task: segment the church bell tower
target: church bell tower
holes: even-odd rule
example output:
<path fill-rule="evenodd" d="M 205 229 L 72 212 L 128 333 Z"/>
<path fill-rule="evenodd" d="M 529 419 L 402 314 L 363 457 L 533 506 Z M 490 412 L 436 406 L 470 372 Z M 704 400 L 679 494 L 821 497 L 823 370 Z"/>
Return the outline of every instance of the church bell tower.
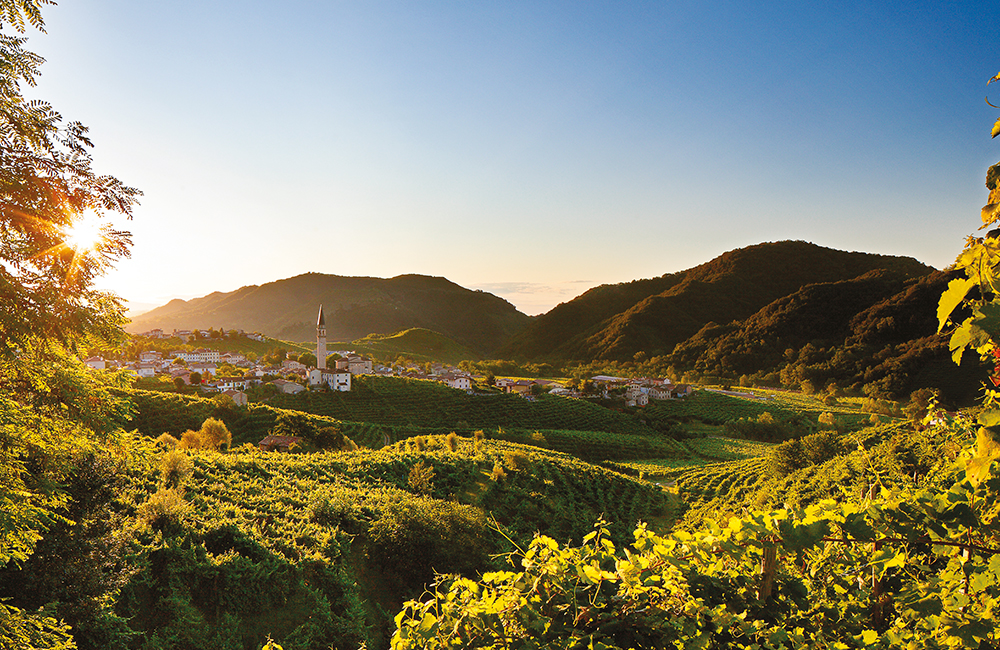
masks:
<path fill-rule="evenodd" d="M 326 360 L 327 356 L 326 347 L 326 327 L 322 304 L 320 304 L 317 323 L 317 346 L 316 350 L 317 368 L 322 369 L 327 369 Z"/>

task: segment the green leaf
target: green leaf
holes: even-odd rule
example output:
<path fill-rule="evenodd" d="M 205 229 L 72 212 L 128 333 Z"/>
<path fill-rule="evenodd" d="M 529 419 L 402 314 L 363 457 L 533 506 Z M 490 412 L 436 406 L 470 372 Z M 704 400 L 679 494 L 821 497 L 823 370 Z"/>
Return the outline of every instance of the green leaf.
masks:
<path fill-rule="evenodd" d="M 975 284 L 970 278 L 959 278 L 949 282 L 948 288 L 942 295 L 939 302 L 937 313 L 939 324 L 939 332 L 943 329 L 951 314 L 965 298 L 968 293 Z"/>
<path fill-rule="evenodd" d="M 796 525 L 790 521 L 786 520 L 779 523 L 782 545 L 787 551 L 796 552 L 815 546 L 827 533 L 829 529 L 829 521 L 821 520 L 808 525 Z"/>
<path fill-rule="evenodd" d="M 981 425 L 987 427 L 992 427 L 1000 424 L 1000 410 L 994 409 L 993 409 L 982 412 L 976 421 Z"/>

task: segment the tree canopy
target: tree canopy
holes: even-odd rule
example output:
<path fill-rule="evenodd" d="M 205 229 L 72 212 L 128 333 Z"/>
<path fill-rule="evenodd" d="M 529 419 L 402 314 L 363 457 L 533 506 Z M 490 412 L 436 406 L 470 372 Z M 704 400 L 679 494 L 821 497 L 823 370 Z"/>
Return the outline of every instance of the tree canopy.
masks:
<path fill-rule="evenodd" d="M 118 213 L 130 218 L 140 192 L 114 177 L 97 173 L 92 167 L 91 144 L 87 127 L 76 121 L 66 121 L 48 102 L 24 97 L 22 88 L 36 84 L 43 58 L 25 48 L 27 26 L 44 32 L 41 8 L 50 0 L 0 0 L 0 27 L 17 34 L 0 33 L 0 233 L 0 354 L 9 354 L 33 335 L 65 341 L 87 332 L 113 336 L 122 324 L 121 305 L 116 296 L 93 289 L 93 280 L 108 270 L 113 263 L 129 255 L 130 233 L 113 228 L 106 219 L 109 213 Z M 94 230 L 89 242 L 72 237 L 85 222 Z"/>

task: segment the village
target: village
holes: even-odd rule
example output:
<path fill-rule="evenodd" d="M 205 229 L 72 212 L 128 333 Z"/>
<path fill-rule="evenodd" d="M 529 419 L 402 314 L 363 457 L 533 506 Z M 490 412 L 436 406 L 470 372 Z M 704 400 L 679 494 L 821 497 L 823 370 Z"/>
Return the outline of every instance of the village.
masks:
<path fill-rule="evenodd" d="M 178 389 L 192 386 L 205 393 L 226 395 L 237 405 L 246 405 L 250 399 L 247 392 L 256 389 L 266 394 L 296 394 L 307 390 L 351 392 L 353 376 L 372 375 L 438 382 L 454 389 L 476 394 L 514 393 L 532 401 L 543 393 L 570 398 L 621 400 L 628 407 L 644 407 L 651 401 L 686 397 L 694 391 L 690 385 L 673 383 L 670 379 L 652 378 L 626 378 L 603 375 L 592 376 L 584 385 L 572 388 L 556 380 L 507 377 L 485 377 L 442 363 L 379 363 L 349 350 L 327 351 L 325 314 L 320 304 L 316 328 L 316 365 L 307 365 L 290 353 L 278 363 L 266 363 L 238 352 L 225 352 L 204 347 L 168 351 L 148 350 L 140 351 L 136 360 L 121 361 L 95 356 L 85 359 L 84 363 L 94 370 L 121 369 L 130 372 L 138 379 L 157 379 Z M 193 342 L 213 337 L 214 330 L 175 330 L 169 335 L 159 328 L 138 335 L 151 340 L 177 339 Z M 262 334 L 232 330 L 231 335 L 261 342 L 270 340 Z"/>

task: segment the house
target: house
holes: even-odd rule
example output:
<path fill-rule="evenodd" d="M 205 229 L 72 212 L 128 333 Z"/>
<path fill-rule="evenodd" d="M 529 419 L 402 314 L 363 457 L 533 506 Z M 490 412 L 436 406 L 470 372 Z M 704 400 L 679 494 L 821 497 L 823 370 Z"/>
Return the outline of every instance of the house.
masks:
<path fill-rule="evenodd" d="M 289 370 L 293 371 L 304 370 L 308 367 L 306 365 L 294 360 L 286 359 L 282 361 L 281 366 L 283 370 Z"/>
<path fill-rule="evenodd" d="M 216 350 L 201 348 L 194 351 L 193 355 L 189 355 L 188 361 L 194 361 L 204 363 L 218 363 L 220 359 L 220 352 Z"/>
<path fill-rule="evenodd" d="M 679 384 L 674 387 L 674 397 L 686 397 L 692 394 L 694 390 L 692 386 L 687 384 Z"/>
<path fill-rule="evenodd" d="M 258 443 L 260 451 L 268 451 L 289 452 L 292 447 L 301 443 L 302 438 L 295 436 L 286 436 L 268 435 Z"/>
<path fill-rule="evenodd" d="M 191 330 L 180 330 L 174 329 L 172 335 L 174 337 L 180 338 L 182 340 L 189 341 L 196 336 Z"/>
<path fill-rule="evenodd" d="M 507 387 L 507 393 L 530 394 L 532 386 L 534 386 L 535 382 L 528 380 L 518 380 Z"/>
<path fill-rule="evenodd" d="M 277 379 L 269 383 L 271 383 L 278 387 L 280 392 L 288 394 L 296 394 L 307 389 L 299 383 L 282 379 Z"/>
<path fill-rule="evenodd" d="M 231 398 L 236 406 L 246 406 L 248 402 L 248 398 L 246 394 L 242 391 L 238 390 L 224 390 L 221 394 L 225 395 Z"/>
<path fill-rule="evenodd" d="M 136 372 L 140 378 L 145 378 L 154 377 L 157 371 L 158 365 L 154 363 L 138 363 L 135 367 Z"/>
<path fill-rule="evenodd" d="M 447 385 L 453 388 L 463 390 L 471 390 L 472 385 L 471 378 L 466 375 L 455 375 L 449 374 L 443 376 L 442 381 Z"/>
<path fill-rule="evenodd" d="M 139 362 L 158 362 L 162 360 L 162 353 L 158 351 L 142 351 L 139 356 Z"/>
<path fill-rule="evenodd" d="M 516 381 L 512 379 L 506 378 L 495 378 L 495 387 L 503 389 L 506 389 L 510 386 L 516 383 Z"/>
<path fill-rule="evenodd" d="M 654 400 L 662 400 L 671 399 L 673 396 L 673 385 L 669 384 L 663 384 L 653 387 L 649 392 L 649 397 Z"/>
<path fill-rule="evenodd" d="M 339 370 L 346 370 L 353 374 L 361 375 L 364 374 L 372 374 L 373 370 L 372 362 L 358 355 L 350 355 L 336 360 L 336 368 Z"/>
<path fill-rule="evenodd" d="M 243 377 L 223 377 L 217 379 L 214 383 L 218 389 L 223 391 L 238 390 L 244 390 L 250 386 L 253 380 Z"/>
<path fill-rule="evenodd" d="M 98 356 L 93 356 L 95 357 L 90 357 L 84 360 L 84 362 L 89 368 L 97 370 L 103 370 L 107 368 L 106 362 L 103 358 Z"/>
<path fill-rule="evenodd" d="M 325 384 L 333 390 L 344 392 L 349 392 L 351 389 L 351 373 L 345 370 L 331 370 L 329 369 L 311 368 L 308 377 L 310 386 L 320 386 Z"/>
<path fill-rule="evenodd" d="M 190 382 L 191 371 L 185 368 L 179 368 L 171 371 L 171 376 L 174 380 L 179 377 L 185 382 L 183 383 L 190 385 L 191 381 Z"/>
<path fill-rule="evenodd" d="M 208 375 L 215 376 L 217 371 L 217 366 L 213 363 L 205 363 L 198 362 L 194 363 L 189 363 L 189 369 L 193 372 L 199 372 L 203 377 Z"/>

